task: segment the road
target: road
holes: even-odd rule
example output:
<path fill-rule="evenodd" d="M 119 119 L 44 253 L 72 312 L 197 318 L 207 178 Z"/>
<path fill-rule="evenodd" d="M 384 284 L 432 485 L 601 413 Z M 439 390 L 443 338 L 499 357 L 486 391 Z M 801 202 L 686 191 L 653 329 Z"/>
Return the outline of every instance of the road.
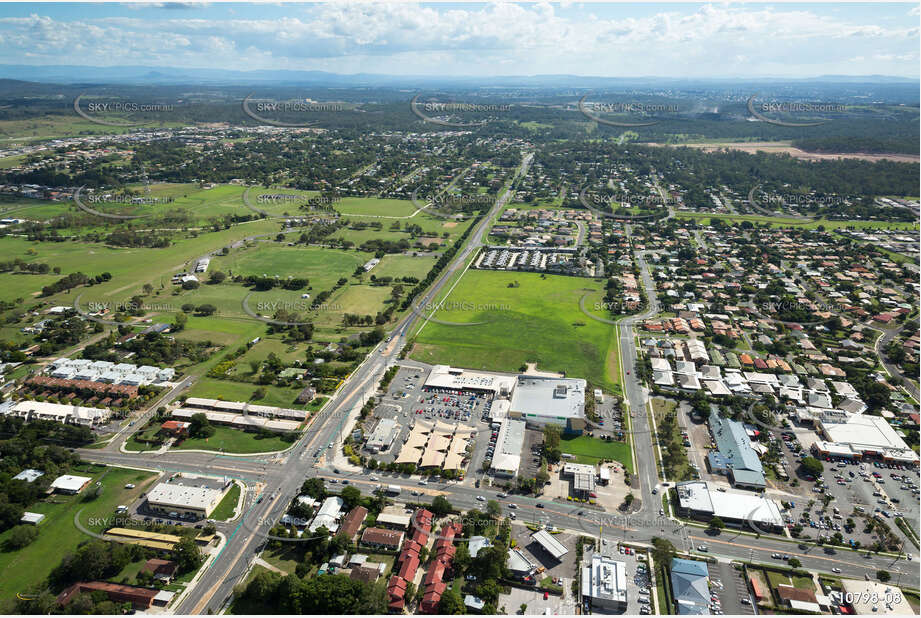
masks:
<path fill-rule="evenodd" d="M 917 377 L 912 377 L 906 376 L 898 366 L 890 362 L 885 352 L 889 345 L 906 327 L 910 320 L 906 320 L 905 324 L 896 328 L 881 330 L 883 329 L 875 329 L 882 333 L 876 341 L 874 345 L 874 350 L 883 366 L 890 375 L 902 378 L 902 388 L 916 401 L 921 400 L 921 394 L 918 387 L 913 381 Z"/>
<path fill-rule="evenodd" d="M 625 318 L 618 323 L 619 334 L 618 339 L 622 372 L 621 381 L 625 399 L 625 413 L 630 414 L 634 457 L 641 493 L 640 514 L 655 515 L 661 507 L 660 501 L 655 498 L 651 491 L 659 484 L 653 440 L 653 433 L 646 410 L 647 397 L 644 386 L 635 376 L 637 353 L 635 342 L 635 324 L 653 316 L 659 311 L 655 287 L 643 252 L 636 252 L 635 256 L 640 270 L 641 280 L 647 299 L 647 309 L 640 314 Z M 629 237 L 630 226 L 624 226 Z"/>

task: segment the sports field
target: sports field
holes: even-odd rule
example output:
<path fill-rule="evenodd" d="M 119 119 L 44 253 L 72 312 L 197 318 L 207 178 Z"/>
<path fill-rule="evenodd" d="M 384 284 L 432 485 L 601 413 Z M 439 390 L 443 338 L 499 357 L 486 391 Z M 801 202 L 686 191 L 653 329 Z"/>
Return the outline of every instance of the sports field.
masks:
<path fill-rule="evenodd" d="M 92 538 L 78 529 L 73 522 L 79 513 L 78 521 L 86 528 L 98 533 L 111 526 L 104 525 L 114 512 L 116 505 L 131 505 L 142 492 L 146 491 L 156 475 L 149 472 L 85 464 L 71 473 L 94 478 L 91 483 L 80 495 L 68 496 L 55 494 L 29 507 L 29 511 L 45 514 L 46 518 L 39 526 L 39 535 L 33 543 L 20 550 L 0 552 L 0 598 L 7 599 L 14 598 L 17 593 L 26 593 L 44 580 L 66 554 L 73 551 L 79 544 Z M 95 481 L 102 481 L 102 493 L 96 496 Z M 0 534 L 0 547 L 4 543 L 11 531 Z M 124 489 L 127 483 L 136 485 L 135 489 Z"/>
<path fill-rule="evenodd" d="M 580 310 L 579 300 L 588 293 L 587 306 L 601 300 L 603 285 L 591 279 L 532 273 L 515 273 L 469 270 L 447 298 L 444 309 L 433 315 L 438 320 L 460 323 L 483 322 L 475 325 L 451 325 L 428 322 L 421 329 L 411 357 L 420 361 L 503 371 L 517 371 L 525 362 L 536 362 L 540 370 L 563 372 L 572 377 L 583 377 L 594 385 L 613 392 L 620 392 L 617 364 L 617 344 L 613 326 L 591 319 Z"/>

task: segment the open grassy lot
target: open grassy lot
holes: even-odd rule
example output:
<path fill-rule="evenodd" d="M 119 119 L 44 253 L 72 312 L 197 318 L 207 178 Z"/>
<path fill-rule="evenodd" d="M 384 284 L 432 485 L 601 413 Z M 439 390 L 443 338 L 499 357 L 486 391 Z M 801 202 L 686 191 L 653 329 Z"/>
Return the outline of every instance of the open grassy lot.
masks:
<path fill-rule="evenodd" d="M 587 436 L 569 437 L 563 436 L 560 446 L 562 452 L 575 455 L 578 463 L 598 464 L 602 459 L 615 460 L 621 463 L 632 473 L 633 471 L 631 450 L 629 444 L 622 442 L 610 442 Z"/>
<path fill-rule="evenodd" d="M 242 275 L 265 275 L 285 278 L 289 276 L 304 277 L 310 279 L 310 286 L 317 290 L 329 289 L 341 277 L 348 277 L 360 266 L 372 258 L 373 254 L 355 251 L 345 251 L 316 247 L 289 247 L 280 243 L 268 242 L 260 242 L 248 248 L 233 251 L 229 256 L 221 256 L 212 260 L 211 269 Z"/>
<path fill-rule="evenodd" d="M 418 256 L 399 254 L 393 254 L 384 256 L 379 264 L 367 274 L 380 278 L 385 277 L 395 277 L 413 276 L 422 280 L 434 265 L 437 257 L 431 256 Z"/>
<path fill-rule="evenodd" d="M 259 385 L 228 380 L 221 380 L 205 377 L 198 381 L 189 392 L 189 397 L 218 398 L 229 401 L 249 401 L 263 405 L 302 409 L 303 407 L 293 402 L 301 390 L 297 388 L 285 388 L 272 385 Z M 260 388 L 266 389 L 266 395 L 263 399 L 255 400 L 251 399 L 253 392 Z"/>
<path fill-rule="evenodd" d="M 224 521 L 229 520 L 233 516 L 241 494 L 241 487 L 235 482 L 231 488 L 211 514 L 211 518 L 218 521 Z"/>
<path fill-rule="evenodd" d="M 411 200 L 390 199 L 371 197 L 345 197 L 340 201 L 333 204 L 333 208 L 345 216 L 354 216 L 358 215 L 369 216 L 399 218 L 406 218 L 413 214 L 417 209 Z"/>
<path fill-rule="evenodd" d="M 33 543 L 22 549 L 10 552 L 0 552 L 0 598 L 10 598 L 42 582 L 66 554 L 74 550 L 78 544 L 91 538 L 74 526 L 74 518 L 79 514 L 78 520 L 86 528 L 94 532 L 100 532 L 107 528 L 104 520 L 112 515 L 117 505 L 130 505 L 149 485 L 156 475 L 148 472 L 87 464 L 80 469 L 74 470 L 74 474 L 93 477 L 93 482 L 82 494 L 74 496 L 54 495 L 29 507 L 28 511 L 46 514 L 46 518 L 39 526 L 39 535 Z M 101 495 L 95 496 L 95 481 L 101 481 L 103 489 Z M 0 535 L 0 547 L 9 535 L 9 530 Z M 129 490 L 123 489 L 128 482 L 137 486 Z"/>
<path fill-rule="evenodd" d="M 445 307 L 434 315 L 435 319 L 459 323 L 482 322 L 471 326 L 451 325 L 429 322 L 421 327 L 412 356 L 416 360 L 480 369 L 516 371 L 526 362 L 537 362 L 539 370 L 564 372 L 571 377 L 582 377 L 610 392 L 620 392 L 616 363 L 609 362 L 612 354 L 616 357 L 617 343 L 613 325 L 592 320 L 580 310 L 579 301 L 583 295 L 590 294 L 585 306 L 601 298 L 602 285 L 590 279 L 530 273 L 515 273 L 469 270 L 446 299 Z"/>
<path fill-rule="evenodd" d="M 215 433 L 209 438 L 189 438 L 173 448 L 179 450 L 203 450 L 237 454 L 247 454 L 280 451 L 289 447 L 292 443 L 286 442 L 279 437 L 261 437 L 257 434 L 227 427 L 215 426 Z"/>

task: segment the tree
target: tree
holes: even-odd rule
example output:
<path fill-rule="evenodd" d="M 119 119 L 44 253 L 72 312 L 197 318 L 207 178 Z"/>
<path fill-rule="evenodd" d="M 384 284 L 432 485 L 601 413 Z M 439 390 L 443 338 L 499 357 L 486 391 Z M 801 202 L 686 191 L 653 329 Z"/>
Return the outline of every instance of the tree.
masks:
<path fill-rule="evenodd" d="M 196 413 L 191 416 L 190 420 L 189 435 L 194 438 L 207 438 L 212 436 L 216 432 L 204 413 Z"/>
<path fill-rule="evenodd" d="M 501 513 L 501 506 L 497 500 L 488 500 L 486 507 L 486 513 L 492 518 L 498 518 Z"/>
<path fill-rule="evenodd" d="M 438 613 L 446 615 L 462 615 L 466 613 L 466 608 L 462 598 L 458 590 L 452 588 L 444 592 L 440 600 L 438 608 Z"/>
<path fill-rule="evenodd" d="M 794 557 L 793 557 L 789 559 L 788 563 L 791 568 L 796 569 L 800 567 L 801 563 L 799 559 Z"/>
<path fill-rule="evenodd" d="M 344 502 L 347 509 L 350 509 L 359 504 L 361 500 L 361 492 L 356 486 L 348 485 L 342 489 L 340 496 Z"/>
<path fill-rule="evenodd" d="M 822 474 L 824 467 L 822 463 L 816 457 L 808 456 L 802 460 L 801 465 L 804 471 L 808 474 L 816 478 Z"/>
<path fill-rule="evenodd" d="M 672 543 L 666 539 L 655 537 L 652 540 L 653 548 L 653 559 L 656 564 L 670 564 L 671 560 L 676 555 L 676 549 Z"/>
<path fill-rule="evenodd" d="M 12 528 L 6 541 L 6 545 L 12 550 L 20 549 L 32 543 L 37 537 L 39 533 L 38 529 L 33 525 L 20 525 Z"/>
<path fill-rule="evenodd" d="M 721 518 L 717 517 L 713 517 L 709 523 L 709 529 L 716 531 L 720 531 L 720 530 L 724 529 L 725 525 Z"/>
<path fill-rule="evenodd" d="M 320 500 L 326 497 L 326 493 L 324 481 L 320 478 L 316 477 L 312 477 L 306 479 L 302 485 L 301 492 L 318 500 Z"/>
<path fill-rule="evenodd" d="M 198 315 L 205 316 L 209 316 L 214 314 L 217 310 L 216 305 L 206 303 L 196 307 L 196 311 Z"/>
<path fill-rule="evenodd" d="M 178 313 L 175 317 L 171 330 L 174 332 L 183 331 L 187 323 L 188 319 L 187 315 L 184 313 Z"/>
<path fill-rule="evenodd" d="M 195 570 L 201 565 L 202 557 L 199 547 L 191 537 L 186 536 L 181 538 L 174 546 L 171 553 L 178 566 L 178 572 L 185 573 Z"/>
<path fill-rule="evenodd" d="M 498 544 L 487 548 L 481 549 L 477 556 L 473 559 L 469 571 L 478 577 L 478 581 L 483 582 L 490 580 L 497 580 L 504 577 L 507 569 L 506 566 L 508 558 L 508 548 L 503 545 Z M 480 597 L 486 600 L 481 594 Z"/>
<path fill-rule="evenodd" d="M 559 425 L 553 424 L 544 425 L 543 434 L 544 441 L 543 448 L 546 458 L 552 463 L 558 462 L 561 458 L 561 452 L 560 445 L 561 441 L 562 429 Z"/>
<path fill-rule="evenodd" d="M 219 284 L 223 282 L 226 278 L 226 274 L 221 271 L 213 271 L 210 275 L 209 279 L 209 283 L 214 284 Z"/>
<path fill-rule="evenodd" d="M 453 507 L 449 501 L 443 496 L 439 495 L 434 498 L 431 505 L 431 510 L 434 515 L 439 518 L 445 516 L 453 511 Z"/>
<path fill-rule="evenodd" d="M 884 570 L 879 570 L 876 572 L 876 576 L 879 581 L 885 583 L 891 580 L 891 575 L 888 571 Z"/>

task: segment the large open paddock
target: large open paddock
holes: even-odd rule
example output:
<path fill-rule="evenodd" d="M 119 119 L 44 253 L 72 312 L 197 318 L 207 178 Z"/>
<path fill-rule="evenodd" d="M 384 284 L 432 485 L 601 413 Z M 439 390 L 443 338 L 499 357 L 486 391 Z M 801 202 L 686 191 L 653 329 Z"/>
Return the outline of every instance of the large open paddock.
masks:
<path fill-rule="evenodd" d="M 591 279 L 531 273 L 469 270 L 446 299 L 445 308 L 433 315 L 436 320 L 462 323 L 483 322 L 475 325 L 452 325 L 429 322 L 421 326 L 411 358 L 421 361 L 503 371 L 517 371 L 525 362 L 536 362 L 541 370 L 565 372 L 572 377 L 584 377 L 595 385 L 616 392 L 620 391 L 617 364 L 617 342 L 613 326 L 587 317 L 580 309 L 579 300 L 587 294 L 587 307 L 602 298 L 603 285 Z"/>

